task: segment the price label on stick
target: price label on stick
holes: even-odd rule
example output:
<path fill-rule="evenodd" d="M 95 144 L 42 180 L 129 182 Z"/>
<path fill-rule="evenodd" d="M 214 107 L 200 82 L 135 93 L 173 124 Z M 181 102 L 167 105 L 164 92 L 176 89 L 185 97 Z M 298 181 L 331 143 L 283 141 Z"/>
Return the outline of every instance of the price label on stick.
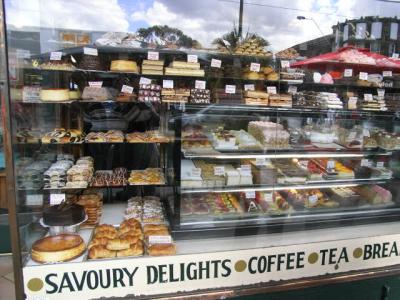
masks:
<path fill-rule="evenodd" d="M 214 166 L 214 175 L 217 176 L 223 176 L 225 174 L 225 170 L 224 166 Z"/>
<path fill-rule="evenodd" d="M 50 56 L 50 60 L 54 60 L 58 61 L 61 60 L 62 56 L 62 52 L 58 51 L 56 52 L 51 52 Z"/>
<path fill-rule="evenodd" d="M 353 70 L 351 69 L 345 69 L 344 73 L 344 77 L 352 77 L 353 75 Z"/>
<path fill-rule="evenodd" d="M 188 55 L 187 58 L 187 62 L 192 63 L 197 63 L 198 61 L 198 59 L 197 55 Z"/>
<path fill-rule="evenodd" d="M 221 68 L 222 62 L 221 60 L 215 59 L 211 59 L 211 67 L 220 68 Z"/>
<path fill-rule="evenodd" d="M 367 101 L 373 101 L 373 95 L 371 94 L 364 94 L 364 100 Z"/>
<path fill-rule="evenodd" d="M 249 90 L 254 91 L 255 89 L 255 88 L 254 84 L 246 84 L 244 85 L 244 89 L 245 91 Z"/>
<path fill-rule="evenodd" d="M 268 94 L 277 94 L 277 90 L 275 86 L 269 86 L 268 88 L 267 86 L 267 90 Z"/>
<path fill-rule="evenodd" d="M 148 60 L 159 60 L 159 52 L 157 52 L 149 51 L 147 57 Z"/>
<path fill-rule="evenodd" d="M 172 243 L 172 239 L 170 235 L 163 236 L 151 235 L 148 238 L 148 242 L 150 245 L 155 244 L 170 244 Z"/>
<path fill-rule="evenodd" d="M 174 84 L 173 80 L 163 80 L 163 88 L 167 88 L 171 89 L 174 88 Z"/>
<path fill-rule="evenodd" d="M 204 90 L 206 87 L 206 81 L 198 80 L 196 80 L 195 83 L 195 87 L 196 89 L 200 89 Z"/>
<path fill-rule="evenodd" d="M 284 68 L 290 68 L 290 62 L 286 60 L 282 60 L 281 63 L 281 67 Z"/>
<path fill-rule="evenodd" d="M 102 81 L 89 81 L 89 85 L 90 87 L 94 87 L 101 88 L 103 83 Z"/>
<path fill-rule="evenodd" d="M 288 93 L 292 94 L 296 94 L 297 92 L 297 86 L 290 85 L 288 88 Z"/>
<path fill-rule="evenodd" d="M 260 70 L 260 64 L 258 63 L 251 63 L 250 66 L 250 71 L 255 72 L 259 72 Z"/>
<path fill-rule="evenodd" d="M 140 84 L 151 84 L 151 79 L 143 77 L 141 77 L 139 83 Z"/>
<path fill-rule="evenodd" d="M 382 77 L 392 77 L 392 71 L 383 71 L 382 75 L 384 76 Z"/>
<path fill-rule="evenodd" d="M 377 89 L 377 93 L 379 97 L 384 97 L 385 93 L 385 89 Z"/>
<path fill-rule="evenodd" d="M 369 167 L 370 165 L 370 163 L 368 159 L 362 159 L 361 162 L 361 166 Z"/>
<path fill-rule="evenodd" d="M 245 195 L 247 199 L 254 199 L 255 197 L 255 191 L 248 191 L 244 193 L 246 194 Z"/>
<path fill-rule="evenodd" d="M 316 204 L 318 201 L 318 196 L 316 195 L 310 195 L 308 199 L 310 204 Z"/>
<path fill-rule="evenodd" d="M 356 97 L 350 97 L 348 103 L 348 109 L 357 109 L 357 104 L 358 98 Z"/>
<path fill-rule="evenodd" d="M 226 85 L 225 88 L 225 93 L 230 94 L 235 94 L 236 92 L 236 86 L 234 85 Z"/>
<path fill-rule="evenodd" d="M 362 80 L 368 80 L 368 73 L 364 72 L 360 72 L 359 75 L 359 79 Z"/>
<path fill-rule="evenodd" d="M 331 160 L 330 159 L 327 163 L 327 168 L 330 169 L 334 169 L 335 167 L 335 161 Z"/>
<path fill-rule="evenodd" d="M 84 54 L 87 55 L 98 56 L 98 50 L 96 48 L 84 47 Z"/>
<path fill-rule="evenodd" d="M 60 204 L 61 202 L 65 201 L 65 194 L 62 194 L 58 193 L 56 194 L 50 194 L 50 204 L 51 206 Z"/>
<path fill-rule="evenodd" d="M 122 85 L 121 91 L 122 93 L 131 94 L 133 93 L 133 87 L 131 86 L 126 85 Z"/>

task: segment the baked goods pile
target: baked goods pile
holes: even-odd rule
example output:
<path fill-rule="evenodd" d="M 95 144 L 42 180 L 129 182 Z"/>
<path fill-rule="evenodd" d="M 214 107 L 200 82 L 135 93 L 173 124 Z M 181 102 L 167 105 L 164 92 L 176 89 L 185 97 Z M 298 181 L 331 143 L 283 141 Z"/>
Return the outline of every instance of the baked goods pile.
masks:
<path fill-rule="evenodd" d="M 278 58 L 281 59 L 283 59 L 289 60 L 296 59 L 298 56 L 299 58 L 299 53 L 293 48 L 290 48 L 280 51 L 274 55 Z"/>
<path fill-rule="evenodd" d="M 261 91 L 256 91 L 248 90 L 244 92 L 244 100 L 247 105 L 264 105 L 268 106 L 268 104 L 269 94 L 265 92 Z"/>
<path fill-rule="evenodd" d="M 270 94 L 269 97 L 269 106 L 274 107 L 292 107 L 292 95 L 288 94 Z"/>
<path fill-rule="evenodd" d="M 163 75 L 164 63 L 164 61 L 162 60 L 143 60 L 142 65 L 142 72 L 140 72 L 144 75 Z"/>
<path fill-rule="evenodd" d="M 161 168 L 147 168 L 144 170 L 132 170 L 128 179 L 129 184 L 132 185 L 161 185 L 165 184 L 165 178 Z"/>
<path fill-rule="evenodd" d="M 73 166 L 74 160 L 73 156 L 71 157 L 67 156 L 61 157 L 63 156 L 58 156 L 56 162 L 51 165 L 49 169 L 44 172 L 43 177 L 44 189 L 55 189 L 65 187 L 67 180 L 67 171 Z"/>
<path fill-rule="evenodd" d="M 87 188 L 89 183 L 91 182 L 94 170 L 93 166 L 94 162 L 93 158 L 89 156 L 85 156 L 87 157 L 82 157 L 77 160 L 75 165 L 72 166 L 67 172 L 67 179 L 66 188 Z"/>
<path fill-rule="evenodd" d="M 110 71 L 118 72 L 122 72 L 139 73 L 139 67 L 138 67 L 136 62 L 135 61 L 127 60 L 112 60 L 111 63 L 110 67 Z"/>
<path fill-rule="evenodd" d="M 190 90 L 185 88 L 171 89 L 173 88 L 164 88 L 161 90 L 162 102 L 171 103 L 187 103 L 190 95 Z"/>
<path fill-rule="evenodd" d="M 33 243 L 31 253 L 31 259 L 39 263 L 52 263 L 69 261 L 78 257 L 82 255 L 86 251 L 86 246 L 83 240 L 79 235 L 73 234 L 59 234 L 61 235 L 49 236 L 40 239 Z"/>
<path fill-rule="evenodd" d="M 94 259 L 111 258 L 120 257 L 139 256 L 144 254 L 143 234 L 140 222 L 135 219 L 128 219 L 123 221 L 118 228 L 107 224 L 98 225 L 94 230 L 94 236 L 88 246 L 88 259 Z"/>
<path fill-rule="evenodd" d="M 41 138 L 41 142 L 44 144 L 68 144 L 79 143 L 83 142 L 84 137 L 81 131 L 77 129 L 72 129 L 56 128 L 52 131 L 47 133 Z"/>
<path fill-rule="evenodd" d="M 119 186 L 125 186 L 127 183 L 127 178 L 128 172 L 126 168 L 122 167 L 118 168 L 116 168 L 112 171 L 108 170 L 100 170 L 96 171 L 90 186 L 96 187 Z"/>
<path fill-rule="evenodd" d="M 258 39 L 247 39 L 242 43 L 234 50 L 234 54 L 242 55 L 261 56 L 267 57 L 272 56 L 272 53 L 268 51 L 265 51 L 263 47 Z"/>
<path fill-rule="evenodd" d="M 219 194 L 211 193 L 209 194 L 196 194 L 189 197 L 186 196 L 182 198 L 181 207 L 181 215 L 186 217 L 192 215 L 205 215 L 212 214 L 216 215 L 223 214 L 240 214 L 244 212 L 242 207 L 237 196 L 233 194 L 229 193 L 225 193 Z"/>
<path fill-rule="evenodd" d="M 124 141 L 124 135 L 122 131 L 118 130 L 110 130 L 106 132 L 91 132 L 86 135 L 85 142 L 88 143 L 123 143 Z"/>
<path fill-rule="evenodd" d="M 167 136 L 159 131 L 157 130 L 148 130 L 150 131 L 140 132 L 135 132 L 129 133 L 125 135 L 126 141 L 129 143 L 167 143 L 171 141 L 172 137 Z"/>
<path fill-rule="evenodd" d="M 165 75 L 180 76 L 189 76 L 204 77 L 205 73 L 200 67 L 200 63 L 196 62 L 196 63 L 192 62 L 178 61 L 174 61 L 169 65 L 170 66 L 165 68 Z"/>
<path fill-rule="evenodd" d="M 79 196 L 77 204 L 78 204 L 84 207 L 85 212 L 87 216 L 87 220 L 80 226 L 87 226 L 89 227 L 97 225 L 99 223 L 102 213 L 103 205 L 102 194 L 100 193 L 96 193 L 90 190 L 85 190 L 83 195 Z"/>
<path fill-rule="evenodd" d="M 161 86 L 156 84 L 140 84 L 139 94 L 138 99 L 141 102 L 160 102 L 161 98 Z"/>
<path fill-rule="evenodd" d="M 289 133 L 285 130 L 281 124 L 271 122 L 263 121 L 252 121 L 248 123 L 248 132 L 256 138 L 265 148 L 278 149 L 284 149 L 289 147 Z"/>

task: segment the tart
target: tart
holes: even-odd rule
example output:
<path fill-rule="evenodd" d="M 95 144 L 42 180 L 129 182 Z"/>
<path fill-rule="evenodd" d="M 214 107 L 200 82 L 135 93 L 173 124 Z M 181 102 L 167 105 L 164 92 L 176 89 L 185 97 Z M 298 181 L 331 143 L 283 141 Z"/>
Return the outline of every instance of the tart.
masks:
<path fill-rule="evenodd" d="M 71 260 L 76 258 L 83 254 L 86 248 L 83 239 L 79 235 L 71 234 L 59 234 L 61 235 L 51 236 L 45 237 L 36 241 L 32 247 L 31 258 L 35 261 L 41 263 L 48 263 L 63 262 Z"/>

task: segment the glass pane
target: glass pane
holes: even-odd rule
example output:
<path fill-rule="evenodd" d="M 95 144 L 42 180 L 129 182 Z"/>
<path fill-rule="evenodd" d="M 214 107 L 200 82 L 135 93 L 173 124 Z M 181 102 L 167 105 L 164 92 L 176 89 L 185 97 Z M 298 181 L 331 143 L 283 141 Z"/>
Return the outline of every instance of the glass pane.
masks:
<path fill-rule="evenodd" d="M 382 34 L 382 22 L 373 22 L 372 24 L 371 35 L 371 39 L 380 39 Z"/>

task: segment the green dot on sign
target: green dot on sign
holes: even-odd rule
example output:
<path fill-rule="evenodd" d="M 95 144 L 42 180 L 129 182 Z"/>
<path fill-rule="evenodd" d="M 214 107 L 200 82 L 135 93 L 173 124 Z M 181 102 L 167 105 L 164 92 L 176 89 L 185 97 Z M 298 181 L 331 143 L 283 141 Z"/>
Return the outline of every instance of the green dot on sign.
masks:
<path fill-rule="evenodd" d="M 38 291 L 42 289 L 44 284 L 43 285 L 43 281 L 39 278 L 33 278 L 29 280 L 27 285 L 28 289 L 34 292 Z"/>
<path fill-rule="evenodd" d="M 311 253 L 308 257 L 308 262 L 311 264 L 313 264 L 317 262 L 318 260 L 318 254 L 315 252 Z"/>
<path fill-rule="evenodd" d="M 353 257 L 356 258 L 360 258 L 362 256 L 363 252 L 363 250 L 359 247 L 355 249 L 354 249 L 353 253 Z"/>
<path fill-rule="evenodd" d="M 244 260 L 240 260 L 236 262 L 234 268 L 235 266 L 235 270 L 238 272 L 242 272 L 246 269 L 247 265 L 245 261 Z"/>

